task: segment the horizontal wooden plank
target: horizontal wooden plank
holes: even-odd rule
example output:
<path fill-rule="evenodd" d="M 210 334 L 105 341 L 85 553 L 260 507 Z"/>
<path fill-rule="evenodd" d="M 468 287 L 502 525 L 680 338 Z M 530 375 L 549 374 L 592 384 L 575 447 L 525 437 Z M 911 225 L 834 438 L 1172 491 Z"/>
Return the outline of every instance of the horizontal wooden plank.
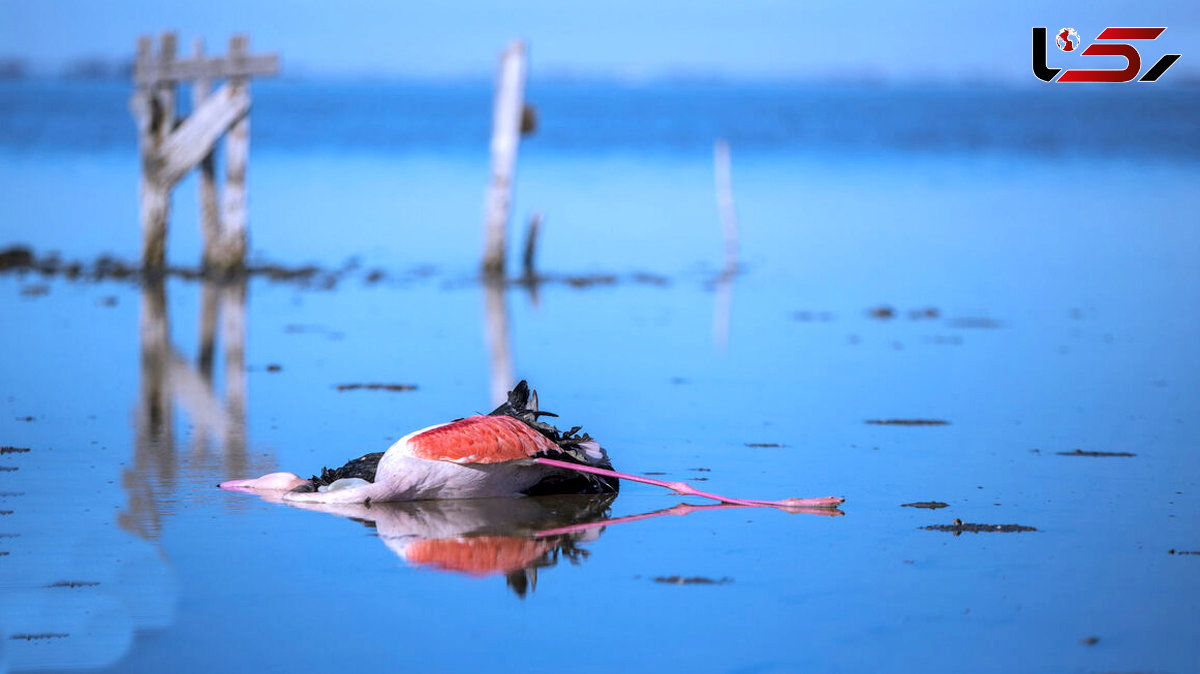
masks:
<path fill-rule="evenodd" d="M 157 178 L 161 184 L 172 185 L 192 168 L 212 150 L 215 143 L 230 126 L 249 111 L 251 98 L 244 87 L 236 87 L 226 84 L 208 98 L 167 137 L 159 153 L 160 163 L 156 168 Z"/>
<path fill-rule="evenodd" d="M 201 79 L 224 79 L 234 77 L 245 77 L 275 75 L 279 70 L 279 59 L 277 54 L 260 54 L 234 59 L 229 57 L 177 60 L 166 63 L 139 60 L 135 62 L 134 77 L 135 84 L 146 86 L 156 84 Z"/>

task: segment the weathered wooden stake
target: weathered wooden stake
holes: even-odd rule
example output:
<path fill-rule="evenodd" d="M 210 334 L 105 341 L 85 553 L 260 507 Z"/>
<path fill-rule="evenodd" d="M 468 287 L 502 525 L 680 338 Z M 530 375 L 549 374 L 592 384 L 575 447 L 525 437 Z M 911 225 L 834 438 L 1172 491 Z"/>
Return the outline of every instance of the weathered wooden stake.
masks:
<path fill-rule="evenodd" d="M 249 115 L 243 115 L 230 128 L 225 141 L 226 182 L 224 194 L 222 226 L 218 244 L 208 252 L 209 264 L 222 271 L 239 271 L 244 265 L 244 255 L 246 247 L 246 168 L 249 150 Z M 236 68 L 242 64 L 247 55 L 247 38 L 239 34 L 230 40 L 230 62 Z M 233 96 L 243 96 L 249 101 L 249 81 L 243 77 L 233 77 L 228 81 Z"/>
<path fill-rule="evenodd" d="M 199 162 L 199 198 L 201 209 L 200 225 L 204 243 L 204 266 L 208 266 L 209 253 L 220 233 L 220 214 L 218 210 L 217 192 L 215 180 L 215 162 L 214 153 L 211 149 Z M 206 76 L 195 79 L 192 88 L 192 110 L 200 109 L 211 92 L 211 82 Z M 204 40 L 198 37 L 194 42 L 194 57 L 198 62 L 204 59 Z"/>
<path fill-rule="evenodd" d="M 485 200 L 485 222 L 483 263 L 482 267 L 484 275 L 490 277 L 503 277 L 505 268 L 506 232 L 512 200 L 512 188 L 522 123 L 526 72 L 526 45 L 518 40 L 509 45 L 502 53 L 493 113 L 493 130 L 491 142 L 491 181 Z"/>
<path fill-rule="evenodd" d="M 714 341 L 719 349 L 724 350 L 729 341 L 733 296 L 733 279 L 738 270 L 738 230 L 731 176 L 731 161 L 729 144 L 722 138 L 714 142 L 714 175 L 717 206 L 722 226 L 724 243 L 724 267 L 716 282 L 714 317 Z"/>
<path fill-rule="evenodd" d="M 143 234 L 142 260 L 148 270 L 161 270 L 165 263 L 166 226 L 170 203 L 169 197 L 170 187 L 159 178 L 157 166 L 160 151 L 174 125 L 174 86 L 155 85 L 140 88 L 134 98 L 133 105 L 139 127 L 139 147 L 142 166 L 140 186 L 140 211 Z M 158 59 L 155 61 L 150 37 L 139 38 L 137 58 L 138 67 L 151 70 L 157 67 L 168 68 L 175 57 L 175 41 L 174 34 L 162 34 Z"/>
<path fill-rule="evenodd" d="M 714 144 L 714 171 L 717 206 L 723 229 L 724 245 L 724 267 L 723 274 L 728 275 L 736 273 L 738 266 L 738 229 L 733 197 L 733 191 L 731 177 L 731 164 L 729 143 L 719 138 Z"/>
<path fill-rule="evenodd" d="M 539 234 L 542 217 L 540 213 L 534 213 L 528 224 L 526 235 L 523 258 L 523 275 L 526 280 L 532 282 L 536 276 L 535 260 L 536 256 L 537 239 Z"/>

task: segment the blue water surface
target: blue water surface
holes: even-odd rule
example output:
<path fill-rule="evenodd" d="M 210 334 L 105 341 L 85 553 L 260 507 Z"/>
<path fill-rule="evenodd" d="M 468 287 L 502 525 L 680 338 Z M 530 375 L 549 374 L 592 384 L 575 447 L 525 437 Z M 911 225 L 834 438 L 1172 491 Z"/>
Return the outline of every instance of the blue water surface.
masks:
<path fill-rule="evenodd" d="M 0 521 L 0 671 L 292 671 L 302 667 L 430 671 L 879 671 L 1192 672 L 1200 666 L 1197 642 L 1200 548 L 1197 404 L 1200 400 L 1200 253 L 1196 92 L 1190 89 L 1107 89 L 1056 96 L 1042 90 L 834 89 L 772 85 L 535 84 L 542 129 L 522 145 L 512 249 L 532 212 L 545 215 L 538 267 L 553 274 L 613 274 L 615 282 L 580 288 L 557 282 L 492 292 L 476 281 L 490 95 L 487 85 L 279 83 L 256 86 L 249 185 L 252 258 L 346 270 L 332 287 L 254 279 L 242 290 L 171 278 L 161 291 L 129 281 L 72 281 L 31 272 L 0 274 L 0 445 L 30 449 L 1 458 Z M 387 445 L 411 429 L 490 409 L 499 351 L 539 390 L 542 405 L 601 440 L 618 468 L 747 498 L 844 495 L 843 517 L 731 508 L 608 525 L 544 556 L 523 596 L 504 573 L 476 575 L 407 563 L 388 521 L 409 511 L 336 517 L 215 489 L 217 481 L 283 469 L 307 474 Z M 88 262 L 103 252 L 134 260 L 138 250 L 136 150 L 125 85 L 30 82 L 0 84 L 0 240 Z M 712 141 L 731 143 L 742 273 L 720 277 L 722 241 L 713 193 Z M 200 252 L 194 179 L 175 190 L 169 258 L 195 265 Z M 635 515 L 703 500 L 627 483 L 607 516 Z M 212 378 L 197 364 L 205 293 L 222 298 Z M 1032 526 L 1022 533 L 951 533 L 921 528 L 955 522 Z M 413 383 L 414 391 L 337 391 L 340 383 Z M 528 541 L 535 526 L 522 520 L 482 532 Z M 226 347 L 243 335 L 245 368 L 229 368 Z M 149 421 L 155 390 L 169 390 L 165 415 Z M 944 420 L 939 426 L 869 425 L 886 419 Z M 948 503 L 942 510 L 901 507 L 922 500 Z M 463 541 L 481 532 L 446 531 L 444 540 Z M 402 542 L 440 536 L 413 528 Z M 1075 449 L 1135 456 L 1071 456 Z"/>

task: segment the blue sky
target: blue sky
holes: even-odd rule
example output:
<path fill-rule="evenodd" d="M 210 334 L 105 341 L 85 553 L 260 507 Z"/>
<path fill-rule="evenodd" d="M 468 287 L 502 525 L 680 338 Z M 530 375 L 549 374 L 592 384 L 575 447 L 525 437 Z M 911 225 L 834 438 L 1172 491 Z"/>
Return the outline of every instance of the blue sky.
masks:
<path fill-rule="evenodd" d="M 815 1 L 611 0 L 602 1 L 518 0 L 502 3 L 456 0 L 435 3 L 305 0 L 253 3 L 235 0 L 145 3 L 128 0 L 39 2 L 0 0 L 0 57 L 21 57 L 40 69 L 54 70 L 77 58 L 128 58 L 138 34 L 176 28 L 186 46 L 199 35 L 215 47 L 235 31 L 249 31 L 255 48 L 279 51 L 289 74 L 441 77 L 490 75 L 498 50 L 510 39 L 521 36 L 531 42 L 535 68 L 544 73 L 641 79 L 677 75 L 765 78 L 799 78 L 844 75 L 892 80 L 1025 80 L 1028 74 L 1031 26 L 1076 27 L 1087 40 L 1107 25 L 1168 26 L 1169 30 L 1154 44 L 1155 53 L 1182 52 L 1179 70 L 1190 70 L 1189 55 L 1200 60 L 1200 3 L 1157 0 L 1130 3 L 1111 0 L 1030 3 L 933 1 L 912 3 Z"/>

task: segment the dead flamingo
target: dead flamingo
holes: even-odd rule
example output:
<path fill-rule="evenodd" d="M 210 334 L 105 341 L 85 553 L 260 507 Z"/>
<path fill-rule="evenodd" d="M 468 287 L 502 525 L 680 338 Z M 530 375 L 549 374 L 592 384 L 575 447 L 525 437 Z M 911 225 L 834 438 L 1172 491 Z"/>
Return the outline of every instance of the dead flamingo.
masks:
<path fill-rule="evenodd" d="M 564 432 L 538 419 L 542 416 L 555 416 L 538 410 L 537 394 L 523 380 L 509 393 L 508 401 L 488 415 L 473 416 L 416 431 L 400 439 L 385 452 L 364 455 L 335 470 L 327 469 L 307 480 L 292 473 L 273 473 L 254 479 L 233 480 L 221 483 L 220 488 L 261 493 L 287 502 L 337 504 L 494 497 L 564 493 L 602 493 L 618 491 L 618 478 L 665 487 L 684 495 L 695 495 L 745 507 L 778 507 L 786 509 L 833 508 L 844 501 L 839 497 L 770 501 L 730 498 L 697 490 L 686 483 L 666 482 L 613 471 L 607 453 L 588 434 L 578 435 L 579 426 Z"/>

